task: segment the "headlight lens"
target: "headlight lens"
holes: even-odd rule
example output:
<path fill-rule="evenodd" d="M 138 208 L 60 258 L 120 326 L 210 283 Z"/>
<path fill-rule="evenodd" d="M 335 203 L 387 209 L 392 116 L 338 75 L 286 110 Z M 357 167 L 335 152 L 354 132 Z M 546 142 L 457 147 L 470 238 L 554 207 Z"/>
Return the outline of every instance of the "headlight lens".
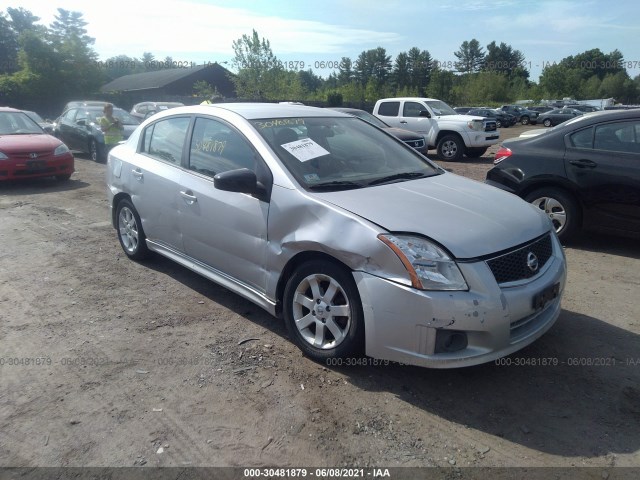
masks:
<path fill-rule="evenodd" d="M 54 155 L 61 155 L 65 153 L 69 152 L 69 149 L 64 143 L 60 145 L 54 150 Z"/>
<path fill-rule="evenodd" d="M 381 234 L 377 237 L 393 250 L 403 263 L 409 274 L 414 288 L 425 290 L 469 290 L 466 282 L 455 261 L 450 258 L 442 249 L 433 243 L 420 237 L 408 235 L 401 235 Z"/>
<path fill-rule="evenodd" d="M 482 131 L 483 129 L 483 120 L 477 119 L 468 122 L 467 125 L 471 130 L 478 131 Z"/>

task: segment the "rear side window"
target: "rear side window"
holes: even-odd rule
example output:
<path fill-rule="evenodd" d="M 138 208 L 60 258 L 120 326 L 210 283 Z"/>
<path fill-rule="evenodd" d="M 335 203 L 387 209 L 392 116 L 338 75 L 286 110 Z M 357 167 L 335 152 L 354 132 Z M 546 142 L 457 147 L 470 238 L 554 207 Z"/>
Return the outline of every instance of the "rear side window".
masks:
<path fill-rule="evenodd" d="M 590 149 L 593 148 L 593 126 L 576 132 L 570 135 L 570 141 L 572 146 L 576 148 L 586 148 Z"/>
<path fill-rule="evenodd" d="M 633 121 L 629 122 L 621 122 L 596 126 L 594 138 L 594 149 L 640 154 L 640 122 Z"/>
<path fill-rule="evenodd" d="M 172 118 L 161 120 L 151 125 L 145 130 L 142 151 L 148 155 L 160 160 L 177 165 L 181 164 L 182 153 L 186 136 L 190 121 L 190 117 L 172 117 Z"/>
<path fill-rule="evenodd" d="M 382 102 L 379 106 L 378 115 L 383 116 L 388 116 L 397 117 L 399 112 L 400 102 L 396 101 L 390 102 Z"/>

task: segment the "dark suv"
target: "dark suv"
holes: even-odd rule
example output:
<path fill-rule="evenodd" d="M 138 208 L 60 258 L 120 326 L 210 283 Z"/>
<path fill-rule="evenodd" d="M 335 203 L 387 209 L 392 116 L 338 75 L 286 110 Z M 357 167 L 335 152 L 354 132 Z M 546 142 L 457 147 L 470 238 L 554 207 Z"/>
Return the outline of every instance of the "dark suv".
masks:
<path fill-rule="evenodd" d="M 500 109 L 505 112 L 515 116 L 522 125 L 532 124 L 536 124 L 540 112 L 533 111 L 521 106 L 517 105 L 503 105 Z"/>

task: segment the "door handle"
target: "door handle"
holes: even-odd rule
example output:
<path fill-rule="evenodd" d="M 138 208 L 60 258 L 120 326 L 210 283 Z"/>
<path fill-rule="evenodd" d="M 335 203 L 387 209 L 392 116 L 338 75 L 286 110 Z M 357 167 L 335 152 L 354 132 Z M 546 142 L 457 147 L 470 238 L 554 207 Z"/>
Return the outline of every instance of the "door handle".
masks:
<path fill-rule="evenodd" d="M 142 171 L 139 169 L 133 169 L 132 172 L 132 174 L 136 179 L 141 180 L 142 180 L 144 175 Z"/>
<path fill-rule="evenodd" d="M 197 198 L 193 193 L 192 191 L 188 190 L 184 191 L 180 191 L 180 195 L 184 198 L 187 204 L 192 205 L 192 204 L 197 202 Z"/>
<path fill-rule="evenodd" d="M 598 164 L 590 160 L 585 159 L 581 159 L 579 160 L 570 160 L 569 163 L 579 168 L 595 168 Z"/>
<path fill-rule="evenodd" d="M 404 124 L 407 124 L 408 122 L 403 120 L 398 123 Z"/>

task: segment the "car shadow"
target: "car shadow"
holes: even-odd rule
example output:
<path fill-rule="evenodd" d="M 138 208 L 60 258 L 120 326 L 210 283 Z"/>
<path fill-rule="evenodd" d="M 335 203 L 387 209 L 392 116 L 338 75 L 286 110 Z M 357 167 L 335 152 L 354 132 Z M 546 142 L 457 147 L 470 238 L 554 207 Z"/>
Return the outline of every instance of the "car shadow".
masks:
<path fill-rule="evenodd" d="M 388 392 L 410 405 L 450 422 L 542 452 L 561 456 L 590 457 L 637 452 L 640 447 L 640 353 L 640 336 L 596 318 L 563 309 L 557 324 L 540 339 L 524 349 L 504 359 L 478 366 L 456 369 L 431 369 L 381 362 L 377 366 L 327 367 L 346 376 L 355 387 L 367 392 Z M 155 256 L 143 263 L 146 267 L 175 279 L 207 298 L 290 342 L 285 325 L 249 301 L 163 257 Z"/>
<path fill-rule="evenodd" d="M 6 194 L 15 195 L 26 195 L 41 194 L 76 190 L 90 186 L 90 184 L 83 181 L 72 178 L 66 181 L 59 181 L 52 177 L 38 178 L 15 180 L 0 183 L 0 195 Z"/>
<path fill-rule="evenodd" d="M 622 256 L 635 259 L 640 259 L 640 248 L 638 238 L 622 237 L 597 232 L 583 231 L 576 238 L 566 245 L 566 248 Z"/>

